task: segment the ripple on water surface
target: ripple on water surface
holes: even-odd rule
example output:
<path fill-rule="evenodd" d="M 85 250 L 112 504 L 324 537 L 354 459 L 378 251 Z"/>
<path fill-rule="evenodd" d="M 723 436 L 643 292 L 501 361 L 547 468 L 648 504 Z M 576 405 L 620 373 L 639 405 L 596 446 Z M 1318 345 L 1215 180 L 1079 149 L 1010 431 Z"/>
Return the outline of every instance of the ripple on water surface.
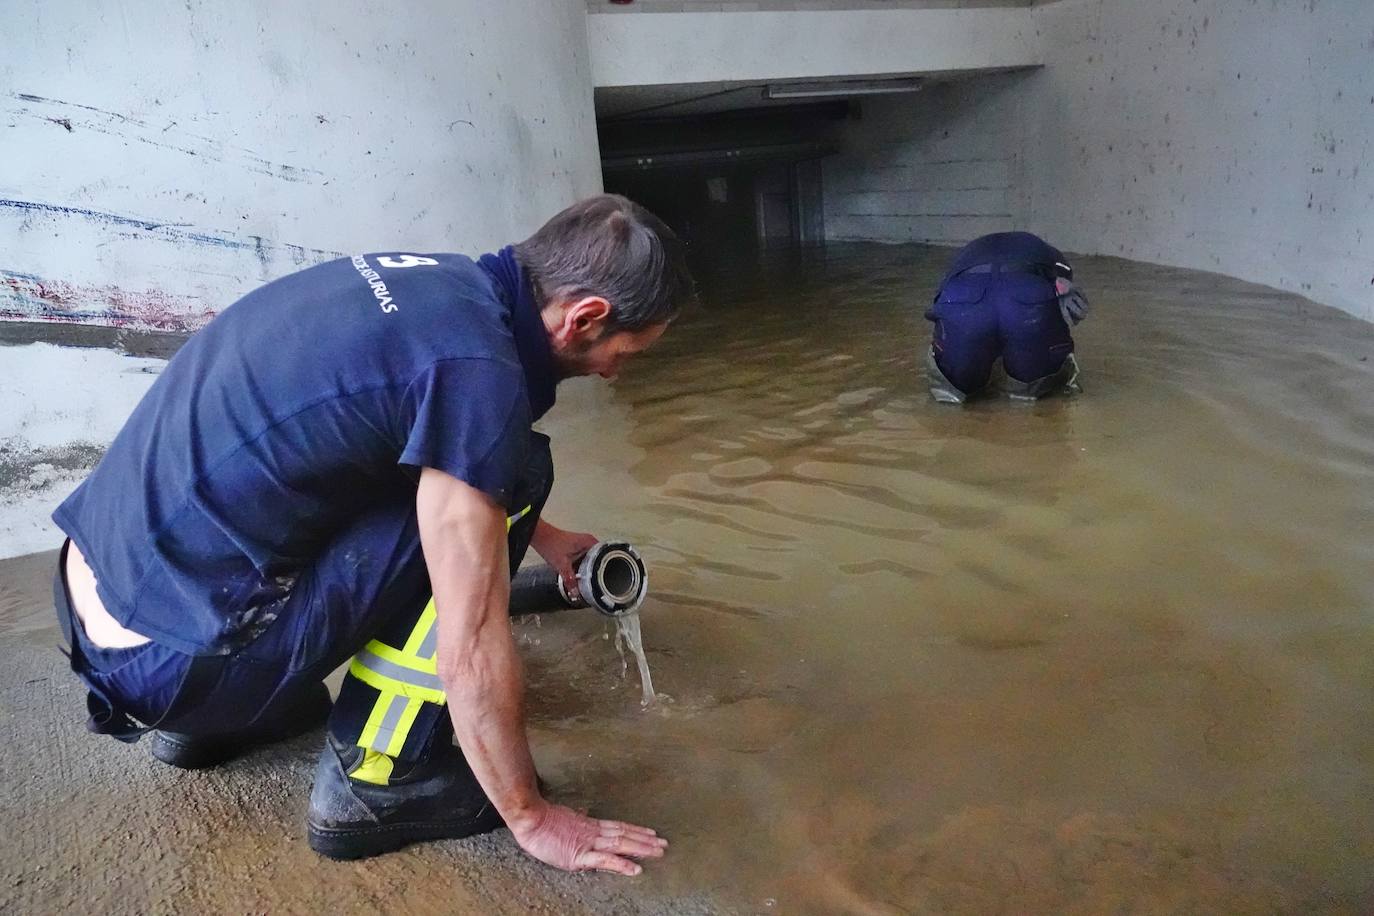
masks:
<path fill-rule="evenodd" d="M 709 308 L 687 317 L 613 386 L 569 382 L 548 422 L 560 474 L 548 513 L 555 523 L 635 542 L 651 571 L 642 632 L 658 701 L 642 710 L 640 682 L 615 653 L 611 623 L 587 612 L 516 623 L 529 662 L 531 723 L 541 769 L 562 799 L 657 828 L 674 841 L 668 858 L 645 871 L 650 892 L 709 894 L 725 912 L 1371 912 L 1374 797 L 1374 327 L 1276 292 L 1208 275 L 1089 257 L 1075 264 L 1096 309 L 1076 333 L 1086 394 L 1032 404 L 993 400 L 956 410 L 928 400 L 920 372 L 929 329 L 921 314 L 949 252 L 912 246 L 857 246 L 740 265 L 703 278 Z M 5 633 L 52 644 L 46 556 L 11 563 L 0 598 Z"/>
<path fill-rule="evenodd" d="M 994 400 L 955 410 L 927 399 L 920 370 L 929 330 L 921 314 L 948 252 L 912 246 L 853 247 L 743 266 L 705 278 L 707 310 L 688 317 L 603 397 L 579 390 L 550 422 L 562 476 L 549 514 L 597 531 L 609 526 L 642 545 L 654 582 L 642 618 L 656 688 L 671 701 L 645 714 L 593 621 L 561 619 L 559 644 L 533 653 L 531 709 L 544 753 L 559 763 L 568 790 L 609 813 L 651 823 L 676 840 L 657 880 L 751 910 L 861 912 L 1034 910 L 1100 912 L 1128 901 L 1146 910 L 1253 912 L 1364 903 L 1374 840 L 1374 752 L 1369 658 L 1374 657 L 1374 487 L 1369 486 L 1374 459 L 1374 327 L 1282 294 L 1209 275 L 1090 257 L 1076 265 L 1096 308 L 1077 334 L 1086 394 L 1031 404 Z"/>

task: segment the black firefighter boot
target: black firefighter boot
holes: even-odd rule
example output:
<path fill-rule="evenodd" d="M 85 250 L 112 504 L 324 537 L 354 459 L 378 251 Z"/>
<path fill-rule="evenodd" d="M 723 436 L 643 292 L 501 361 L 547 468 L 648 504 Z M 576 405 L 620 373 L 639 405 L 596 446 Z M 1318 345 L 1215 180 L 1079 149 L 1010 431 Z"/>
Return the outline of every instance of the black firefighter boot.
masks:
<path fill-rule="evenodd" d="M 157 760 L 184 769 L 200 769 L 220 764 L 258 746 L 283 741 L 301 734 L 321 724 L 327 719 L 332 705 L 327 688 L 321 683 L 315 683 L 282 703 L 273 705 L 261 721 L 246 729 L 215 734 L 194 734 L 157 730 L 151 736 L 151 753 Z"/>
<path fill-rule="evenodd" d="M 329 736 L 320 759 L 311 796 L 307 827 L 309 844 L 316 852 L 334 859 L 356 859 L 388 852 L 415 842 L 470 836 L 498 829 L 505 824 L 475 779 L 460 750 L 448 741 L 437 741 L 423 760 L 413 764 L 396 761 L 384 785 L 349 777 L 365 764 L 364 749 L 344 744 Z"/>

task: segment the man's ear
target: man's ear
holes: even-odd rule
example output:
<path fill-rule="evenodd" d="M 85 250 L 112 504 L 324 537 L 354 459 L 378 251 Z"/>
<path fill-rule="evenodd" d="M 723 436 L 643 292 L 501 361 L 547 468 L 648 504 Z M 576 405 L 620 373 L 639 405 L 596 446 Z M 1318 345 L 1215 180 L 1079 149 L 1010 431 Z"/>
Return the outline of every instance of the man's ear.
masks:
<path fill-rule="evenodd" d="M 570 303 L 563 315 L 562 329 L 567 339 L 594 340 L 601 336 L 610 317 L 611 309 L 610 303 L 602 297 L 590 296 Z"/>

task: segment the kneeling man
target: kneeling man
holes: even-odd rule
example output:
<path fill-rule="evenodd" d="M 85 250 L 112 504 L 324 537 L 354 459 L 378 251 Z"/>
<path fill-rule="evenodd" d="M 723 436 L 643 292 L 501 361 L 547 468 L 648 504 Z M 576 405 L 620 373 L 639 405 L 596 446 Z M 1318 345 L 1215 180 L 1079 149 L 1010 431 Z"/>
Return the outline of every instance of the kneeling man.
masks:
<path fill-rule="evenodd" d="M 932 395 L 941 402 L 961 403 L 987 389 L 995 361 L 1002 359 L 1008 393 L 1017 398 L 1034 399 L 1064 391 L 1077 391 L 1078 370 L 1070 328 L 1086 316 L 1088 302 L 1073 284 L 1073 271 L 1061 251 L 1026 231 L 991 234 L 974 240 L 956 254 L 925 317 L 935 324 L 928 364 Z"/>
<path fill-rule="evenodd" d="M 666 843 L 647 828 L 588 817 L 542 798 L 525 733 L 522 668 L 507 618 L 510 574 L 530 545 L 575 587 L 572 564 L 597 538 L 559 530 L 540 517 L 553 480 L 549 443 L 530 426 L 553 405 L 558 380 L 583 374 L 613 378 L 625 361 L 653 344 L 693 293 L 682 244 L 658 218 L 624 198 L 604 194 L 569 207 L 525 241 L 474 261 L 456 254 L 369 253 L 322 264 L 259 288 L 226 309 L 176 353 L 95 470 L 54 515 L 66 536 L 54 595 L 75 670 L 88 687 L 89 729 L 131 742 L 150 730 L 154 756 L 184 769 L 212 765 L 257 745 L 299 733 L 328 716 L 328 733 L 309 802 L 308 837 L 313 848 L 336 859 L 369 856 L 420 840 L 465 836 L 507 825 L 528 854 L 561 868 L 639 873 L 634 858 L 661 856 Z M 347 661 L 349 672 L 332 710 L 321 679 Z"/>

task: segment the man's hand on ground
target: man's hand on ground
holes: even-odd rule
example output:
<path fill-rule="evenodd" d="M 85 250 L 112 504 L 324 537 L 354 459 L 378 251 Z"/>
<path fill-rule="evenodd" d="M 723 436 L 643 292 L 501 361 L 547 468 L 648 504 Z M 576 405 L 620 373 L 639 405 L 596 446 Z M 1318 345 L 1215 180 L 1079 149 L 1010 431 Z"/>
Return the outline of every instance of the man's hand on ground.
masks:
<path fill-rule="evenodd" d="M 599 541 L 594 535 L 562 530 L 540 519 L 531 538 L 531 545 L 542 558 L 560 574 L 566 592 L 575 597 L 579 596 L 575 563 Z"/>
<path fill-rule="evenodd" d="M 652 829 L 616 821 L 591 818 L 565 806 L 548 803 L 526 821 L 511 827 L 518 844 L 532 857 L 561 869 L 571 871 L 596 870 L 632 876 L 641 873 L 642 867 L 630 859 L 661 858 L 664 854 L 668 841 L 657 836 Z"/>

